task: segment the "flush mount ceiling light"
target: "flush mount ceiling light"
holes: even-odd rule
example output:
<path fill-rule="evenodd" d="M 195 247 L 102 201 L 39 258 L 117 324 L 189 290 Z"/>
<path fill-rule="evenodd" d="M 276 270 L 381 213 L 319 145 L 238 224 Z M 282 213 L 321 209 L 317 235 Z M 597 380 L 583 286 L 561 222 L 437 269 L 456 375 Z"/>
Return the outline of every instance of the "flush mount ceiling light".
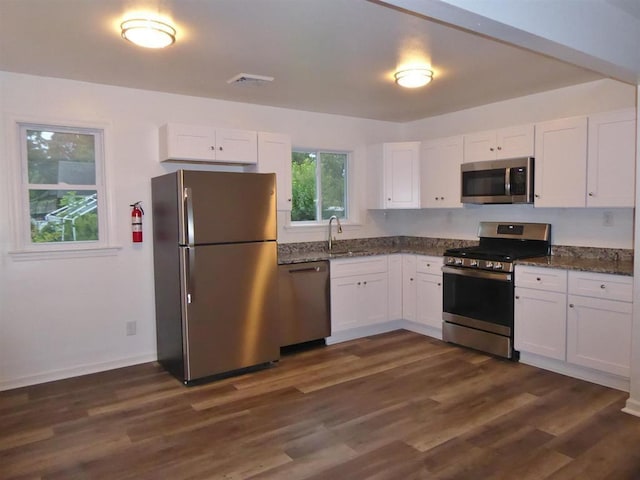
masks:
<path fill-rule="evenodd" d="M 413 68 L 410 68 L 398 71 L 394 75 L 396 83 L 401 86 L 407 88 L 419 88 L 431 82 L 433 75 L 433 71 L 425 67 L 417 67 Z"/>
<path fill-rule="evenodd" d="M 175 42 L 176 30 L 170 25 L 160 21 L 148 19 L 136 18 L 123 21 L 121 24 L 121 33 L 123 38 L 139 46 L 147 48 L 163 48 L 171 45 Z"/>

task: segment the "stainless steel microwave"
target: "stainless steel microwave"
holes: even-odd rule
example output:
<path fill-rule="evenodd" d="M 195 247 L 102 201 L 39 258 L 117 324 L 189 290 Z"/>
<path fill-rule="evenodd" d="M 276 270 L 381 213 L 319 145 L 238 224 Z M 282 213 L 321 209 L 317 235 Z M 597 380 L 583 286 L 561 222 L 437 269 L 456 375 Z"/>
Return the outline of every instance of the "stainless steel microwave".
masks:
<path fill-rule="evenodd" d="M 461 166 L 461 202 L 479 204 L 500 204 L 533 203 L 534 197 L 534 157 L 523 157 L 501 160 L 464 163 Z"/>

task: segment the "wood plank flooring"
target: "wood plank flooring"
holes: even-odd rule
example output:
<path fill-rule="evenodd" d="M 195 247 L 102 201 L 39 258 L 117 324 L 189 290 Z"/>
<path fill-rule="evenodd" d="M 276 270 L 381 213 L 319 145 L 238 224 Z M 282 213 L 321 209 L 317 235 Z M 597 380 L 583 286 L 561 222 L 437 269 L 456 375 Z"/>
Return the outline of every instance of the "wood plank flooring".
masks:
<path fill-rule="evenodd" d="M 640 419 L 621 413 L 626 393 L 460 348 L 406 331 L 400 331 L 287 355 L 273 368 L 194 387 L 186 387 L 152 363 L 0 393 L 0 479 L 286 479 L 376 479 L 551 479 L 640 479 Z"/>

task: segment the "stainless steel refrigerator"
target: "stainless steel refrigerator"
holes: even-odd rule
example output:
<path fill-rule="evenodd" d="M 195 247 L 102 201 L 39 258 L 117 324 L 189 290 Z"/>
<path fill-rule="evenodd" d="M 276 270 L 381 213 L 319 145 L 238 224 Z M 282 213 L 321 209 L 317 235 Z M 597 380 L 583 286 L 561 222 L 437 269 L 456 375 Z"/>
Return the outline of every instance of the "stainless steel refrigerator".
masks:
<path fill-rule="evenodd" d="M 275 174 L 263 174 L 191 171 L 179 171 L 152 179 L 152 208 L 157 341 L 158 361 L 170 372 L 185 383 L 279 360 L 278 306 Z"/>

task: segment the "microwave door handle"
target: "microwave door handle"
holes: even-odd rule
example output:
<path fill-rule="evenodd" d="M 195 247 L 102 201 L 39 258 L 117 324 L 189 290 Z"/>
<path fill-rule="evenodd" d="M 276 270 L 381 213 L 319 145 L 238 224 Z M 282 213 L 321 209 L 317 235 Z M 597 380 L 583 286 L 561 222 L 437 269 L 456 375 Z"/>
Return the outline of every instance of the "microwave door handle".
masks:
<path fill-rule="evenodd" d="M 508 196 L 512 195 L 511 194 L 511 169 L 512 168 L 509 167 L 505 168 L 505 194 Z"/>

